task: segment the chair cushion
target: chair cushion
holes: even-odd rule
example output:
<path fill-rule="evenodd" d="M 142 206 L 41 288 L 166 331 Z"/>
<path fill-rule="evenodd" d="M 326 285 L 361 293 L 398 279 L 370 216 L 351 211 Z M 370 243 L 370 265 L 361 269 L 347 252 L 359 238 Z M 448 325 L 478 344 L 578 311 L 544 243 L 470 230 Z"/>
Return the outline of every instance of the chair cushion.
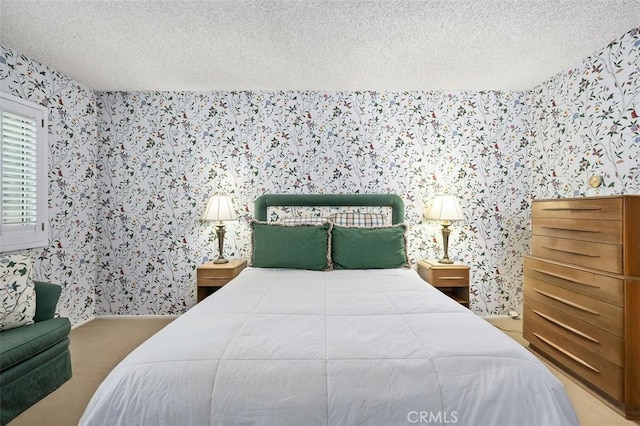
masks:
<path fill-rule="evenodd" d="M 0 332 L 0 371 L 4 370 L 25 360 L 53 346 L 57 343 L 65 339 L 69 334 L 71 329 L 71 324 L 67 318 L 55 318 L 53 319 L 44 321 Z"/>
<path fill-rule="evenodd" d="M 33 278 L 33 272 L 31 259 L 29 255 L 20 254 L 0 255 L 0 330 L 5 330 L 34 323 L 34 317 L 36 309 L 36 296 Z"/>

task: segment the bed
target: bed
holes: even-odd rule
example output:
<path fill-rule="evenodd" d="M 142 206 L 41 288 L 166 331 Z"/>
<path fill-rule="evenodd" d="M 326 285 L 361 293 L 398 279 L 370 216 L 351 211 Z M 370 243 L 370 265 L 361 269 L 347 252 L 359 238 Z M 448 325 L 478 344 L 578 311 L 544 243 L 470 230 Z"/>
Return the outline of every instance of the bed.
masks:
<path fill-rule="evenodd" d="M 127 356 L 106 378 L 90 401 L 79 424 L 84 425 L 378 425 L 444 424 L 495 425 L 562 425 L 579 424 L 562 384 L 529 352 L 494 327 L 424 282 L 412 268 L 402 267 L 354 269 L 330 263 L 333 252 L 329 241 L 328 268 L 318 264 L 316 270 L 292 267 L 250 266 L 231 282 L 181 316 Z M 277 196 L 257 201 L 256 219 L 266 219 L 269 205 L 286 202 L 295 205 L 357 205 L 391 204 L 394 225 L 371 229 L 400 229 L 403 213 L 396 196 L 330 196 Z M 275 233 L 321 225 L 303 225 L 269 229 L 271 239 Z M 329 228 L 326 232 L 344 249 L 346 243 Z M 261 237 L 254 228 L 254 245 Z"/>

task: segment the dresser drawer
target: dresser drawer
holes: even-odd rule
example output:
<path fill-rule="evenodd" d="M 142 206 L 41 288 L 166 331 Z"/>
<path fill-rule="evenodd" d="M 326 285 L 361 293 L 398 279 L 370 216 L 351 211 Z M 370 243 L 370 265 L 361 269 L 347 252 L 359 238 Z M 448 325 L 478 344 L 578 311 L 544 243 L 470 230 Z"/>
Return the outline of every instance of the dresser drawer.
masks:
<path fill-rule="evenodd" d="M 450 270 L 444 269 L 432 269 L 430 272 L 430 283 L 435 286 L 460 287 L 467 287 L 469 284 L 469 270 L 467 269 Z"/>
<path fill-rule="evenodd" d="M 624 337 L 623 320 L 623 308 L 603 302 L 599 300 L 573 292 L 564 288 L 540 281 L 534 278 L 524 276 L 524 282 L 525 298 L 529 298 L 545 304 L 562 311 L 578 319 L 612 333 L 620 337 Z"/>
<path fill-rule="evenodd" d="M 573 292 L 581 294 L 601 300 L 608 303 L 622 307 L 624 302 L 624 284 L 623 280 L 590 272 L 529 257 L 524 257 L 524 275 L 545 282 L 562 287 Z"/>
<path fill-rule="evenodd" d="M 622 220 L 623 202 L 622 198 L 605 198 L 591 199 L 585 198 L 583 199 L 569 199 L 547 200 L 534 201 L 532 204 L 532 217 L 537 218 L 554 218 L 577 219 L 616 220 Z"/>
<path fill-rule="evenodd" d="M 572 352 L 564 347 L 564 340 L 560 337 L 551 333 L 546 328 L 530 324 L 524 331 L 524 338 L 531 343 L 534 348 L 550 357 L 566 368 L 578 375 L 583 379 L 597 387 L 605 393 L 618 400 L 622 400 L 624 396 L 624 370 L 618 366 L 602 358 L 592 354 L 587 357 L 582 357 Z"/>
<path fill-rule="evenodd" d="M 238 275 L 239 271 L 235 269 L 203 269 L 199 268 L 197 272 L 197 285 L 201 287 L 217 287 L 222 286 L 229 282 L 233 278 Z"/>
<path fill-rule="evenodd" d="M 562 338 L 563 347 L 571 350 L 578 354 L 583 353 L 587 358 L 591 352 L 620 367 L 624 367 L 624 339 L 572 316 L 562 311 L 532 299 L 527 298 L 524 305 L 524 315 L 527 319 L 527 327 L 539 328 L 540 324 L 552 330 L 554 334 Z"/>
<path fill-rule="evenodd" d="M 618 220 L 575 219 L 553 218 L 537 218 L 532 224 L 532 231 L 533 235 L 538 235 L 561 238 L 595 242 L 622 245 L 622 221 Z"/>
<path fill-rule="evenodd" d="M 535 256 L 547 258 L 559 261 L 615 273 L 622 273 L 622 245 L 617 245 L 591 242 L 534 235 L 532 238 L 532 245 L 531 254 Z"/>

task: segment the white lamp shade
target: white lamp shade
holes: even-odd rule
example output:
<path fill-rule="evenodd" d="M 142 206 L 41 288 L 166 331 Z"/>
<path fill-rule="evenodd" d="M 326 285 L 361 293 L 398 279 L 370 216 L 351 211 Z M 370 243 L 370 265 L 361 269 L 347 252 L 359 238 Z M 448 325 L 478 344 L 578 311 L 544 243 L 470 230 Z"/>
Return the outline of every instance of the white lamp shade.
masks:
<path fill-rule="evenodd" d="M 450 222 L 455 221 L 464 220 L 464 215 L 458 201 L 458 198 L 454 195 L 437 195 L 434 199 L 431 207 L 424 216 L 426 220 L 446 221 Z"/>
<path fill-rule="evenodd" d="M 214 195 L 209 200 L 205 210 L 201 218 L 204 221 L 221 221 L 234 220 L 238 218 L 236 214 L 232 199 L 230 196 L 222 195 Z"/>

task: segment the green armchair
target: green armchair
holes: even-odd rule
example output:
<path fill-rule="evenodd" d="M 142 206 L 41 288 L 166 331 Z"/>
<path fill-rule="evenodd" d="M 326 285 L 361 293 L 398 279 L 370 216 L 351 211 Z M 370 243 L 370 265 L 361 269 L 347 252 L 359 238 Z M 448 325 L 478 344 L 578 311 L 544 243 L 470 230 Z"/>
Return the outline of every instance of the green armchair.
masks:
<path fill-rule="evenodd" d="M 36 297 L 36 310 L 33 324 L 0 331 L 0 425 L 4 425 L 31 406 L 56 389 L 72 377 L 69 349 L 69 334 L 72 326 L 67 318 L 54 318 L 57 304 L 61 291 L 58 285 L 35 281 Z"/>

